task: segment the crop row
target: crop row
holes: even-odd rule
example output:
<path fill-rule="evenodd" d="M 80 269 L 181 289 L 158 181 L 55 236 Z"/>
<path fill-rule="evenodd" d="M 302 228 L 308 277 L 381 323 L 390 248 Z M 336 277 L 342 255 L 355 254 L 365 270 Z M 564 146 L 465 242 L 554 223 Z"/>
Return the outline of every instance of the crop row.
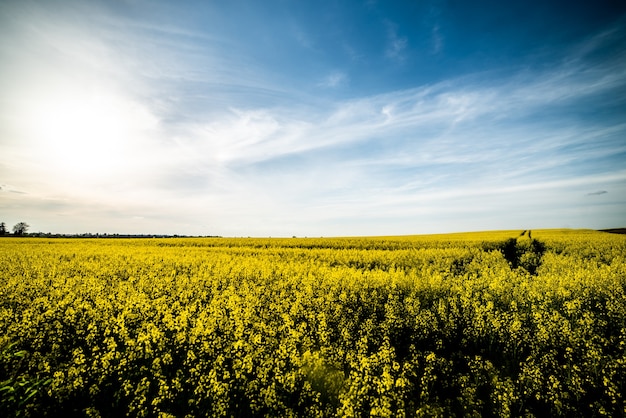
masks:
<path fill-rule="evenodd" d="M 68 240 L 22 239 L 0 240 L 0 346 L 1 414 L 28 416 L 52 415 L 75 416 L 534 416 L 626 416 L 626 238 L 602 233 L 533 231 L 533 239 L 514 233 L 459 237 L 339 239 L 220 239 Z"/>

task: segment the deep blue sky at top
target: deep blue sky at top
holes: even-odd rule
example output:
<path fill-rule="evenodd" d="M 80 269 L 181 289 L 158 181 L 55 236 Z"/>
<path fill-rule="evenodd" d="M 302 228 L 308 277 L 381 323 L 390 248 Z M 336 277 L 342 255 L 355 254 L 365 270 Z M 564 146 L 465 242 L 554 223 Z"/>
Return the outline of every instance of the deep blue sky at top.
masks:
<path fill-rule="evenodd" d="M 626 3 L 622 1 L 536 1 L 514 2 L 488 1 L 371 1 L 355 0 L 322 2 L 278 0 L 257 1 L 234 0 L 228 1 L 142 2 L 115 2 L 103 5 L 117 15 L 139 24 L 139 30 L 153 36 L 154 48 L 159 49 L 173 40 L 197 48 L 199 52 L 216 50 L 222 61 L 220 70 L 224 75 L 189 77 L 184 80 L 170 80 L 181 105 L 190 113 L 211 108 L 208 97 L 212 97 L 216 107 L 295 106 L 321 101 L 364 97 L 470 77 L 476 80 L 493 80 L 519 74 L 541 73 L 566 64 L 574 48 L 611 26 L 624 26 Z M 609 59 L 626 39 L 622 35 L 584 58 L 589 61 Z M 204 64 L 200 59 L 195 70 L 200 73 Z"/>
<path fill-rule="evenodd" d="M 341 92 L 347 96 L 376 94 L 390 90 L 418 86 L 482 71 L 501 70 L 518 70 L 520 66 L 541 67 L 559 63 L 570 48 L 623 16 L 626 6 L 623 1 L 535 1 L 513 2 L 489 1 L 346 1 L 304 2 L 280 0 L 258 1 L 235 0 L 226 2 L 164 2 L 152 8 L 116 5 L 131 18 L 150 18 L 156 25 L 173 21 L 183 22 L 186 28 L 216 36 L 216 41 L 229 42 L 253 64 L 273 74 L 275 82 L 295 88 L 313 89 L 314 83 L 307 85 L 306 78 L 314 81 L 321 71 L 342 70 L 350 74 L 350 82 Z M 397 42 L 396 56 L 388 43 Z"/>

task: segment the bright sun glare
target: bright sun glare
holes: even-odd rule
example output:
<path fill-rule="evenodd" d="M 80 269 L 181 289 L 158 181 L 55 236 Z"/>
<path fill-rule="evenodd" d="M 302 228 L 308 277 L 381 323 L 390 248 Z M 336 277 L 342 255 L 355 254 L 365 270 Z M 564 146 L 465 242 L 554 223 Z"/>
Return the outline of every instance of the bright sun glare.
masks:
<path fill-rule="evenodd" d="M 89 178 L 103 178 L 132 165 L 136 150 L 135 145 L 142 132 L 155 124 L 154 116 L 130 101 L 112 94 L 102 93 L 80 94 L 51 95 L 34 100 L 26 111 L 28 139 L 32 141 L 36 154 L 42 154 L 55 171 L 72 176 L 85 176 Z"/>

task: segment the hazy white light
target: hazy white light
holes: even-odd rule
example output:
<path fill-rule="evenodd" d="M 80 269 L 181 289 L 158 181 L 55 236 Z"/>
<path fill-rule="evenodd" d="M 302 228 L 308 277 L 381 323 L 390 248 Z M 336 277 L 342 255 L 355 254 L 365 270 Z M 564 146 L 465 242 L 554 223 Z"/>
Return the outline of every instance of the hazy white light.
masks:
<path fill-rule="evenodd" d="M 92 178 L 105 178 L 119 170 L 132 165 L 134 156 L 138 151 L 136 145 L 145 131 L 153 129 L 158 121 L 147 111 L 133 102 L 115 94 L 97 91 L 88 92 L 64 91 L 30 99 L 28 107 L 22 111 L 21 119 L 28 140 L 33 146 L 33 151 L 57 171 L 73 176 L 78 175 Z"/>

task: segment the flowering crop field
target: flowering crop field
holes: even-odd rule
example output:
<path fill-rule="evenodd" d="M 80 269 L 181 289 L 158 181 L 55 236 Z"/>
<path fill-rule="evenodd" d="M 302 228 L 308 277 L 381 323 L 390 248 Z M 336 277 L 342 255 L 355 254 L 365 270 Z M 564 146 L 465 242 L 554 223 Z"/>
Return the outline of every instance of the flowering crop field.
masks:
<path fill-rule="evenodd" d="M 532 230 L 532 234 L 513 231 L 405 237 L 277 239 L 175 238 L 163 239 L 72 239 L 0 238 L 0 416 L 394 416 L 626 416 L 626 236 L 583 230 Z"/>

